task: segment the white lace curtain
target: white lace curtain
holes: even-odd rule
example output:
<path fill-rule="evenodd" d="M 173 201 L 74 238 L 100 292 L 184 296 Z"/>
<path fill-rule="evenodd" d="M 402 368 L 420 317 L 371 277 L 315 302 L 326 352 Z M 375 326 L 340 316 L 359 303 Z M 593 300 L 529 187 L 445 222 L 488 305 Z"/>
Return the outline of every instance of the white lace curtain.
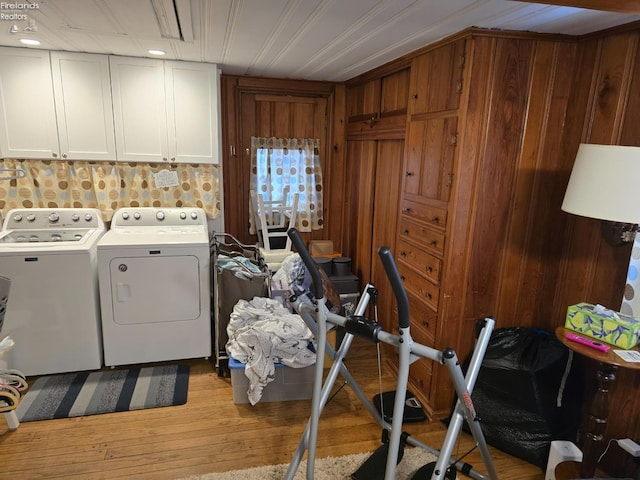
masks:
<path fill-rule="evenodd" d="M 299 193 L 296 227 L 299 231 L 306 232 L 323 228 L 323 195 L 322 172 L 319 155 L 319 139 L 295 139 L 256 137 L 252 137 L 251 160 L 252 173 L 251 178 L 251 190 L 263 196 L 265 201 L 280 201 L 284 200 L 290 204 L 294 193 Z M 255 233 L 253 222 L 253 212 L 249 212 L 251 233 Z M 288 199 L 283 198 L 287 187 L 289 192 Z"/>

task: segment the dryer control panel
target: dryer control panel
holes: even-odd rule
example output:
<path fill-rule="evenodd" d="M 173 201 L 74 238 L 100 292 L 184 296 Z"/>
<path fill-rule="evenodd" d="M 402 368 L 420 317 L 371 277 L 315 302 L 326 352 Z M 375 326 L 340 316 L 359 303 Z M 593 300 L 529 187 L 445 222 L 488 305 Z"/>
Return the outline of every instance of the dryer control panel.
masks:
<path fill-rule="evenodd" d="M 207 229 L 207 222 L 206 215 L 203 209 L 194 207 L 179 208 L 179 207 L 160 208 L 150 207 L 126 207 L 117 210 L 113 216 L 110 229 L 119 228 L 144 227 L 166 227 L 201 226 Z"/>

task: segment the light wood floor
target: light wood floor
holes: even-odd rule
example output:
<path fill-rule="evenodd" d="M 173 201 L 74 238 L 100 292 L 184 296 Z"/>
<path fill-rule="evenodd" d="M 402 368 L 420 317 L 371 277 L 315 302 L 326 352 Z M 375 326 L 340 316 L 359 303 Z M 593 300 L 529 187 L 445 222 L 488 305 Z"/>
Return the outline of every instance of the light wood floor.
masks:
<path fill-rule="evenodd" d="M 22 423 L 17 431 L 10 432 L 0 419 L 0 479 L 176 479 L 193 475 L 277 463 L 288 463 L 296 447 L 309 415 L 309 401 L 266 403 L 254 406 L 233 404 L 230 379 L 218 377 L 208 360 L 187 361 L 191 366 L 187 405 L 84 417 Z M 348 387 L 341 390 L 326 408 L 321 419 L 317 458 L 328 456 L 373 451 L 380 445 L 380 430 Z M 356 380 L 370 397 L 379 391 L 375 352 L 375 347 L 355 342 L 346 363 Z M 543 480 L 544 474 L 541 469 L 491 448 L 492 455 L 501 480 Z M 440 447 L 445 431 L 440 422 L 405 424 L 405 429 L 421 441 L 436 448 Z M 390 368 L 386 368 L 382 378 L 384 390 L 393 390 L 395 381 Z M 463 434 L 456 449 L 463 454 L 474 444 L 469 436 Z M 465 459 L 479 471 L 487 472 L 478 454 L 474 453 Z"/>

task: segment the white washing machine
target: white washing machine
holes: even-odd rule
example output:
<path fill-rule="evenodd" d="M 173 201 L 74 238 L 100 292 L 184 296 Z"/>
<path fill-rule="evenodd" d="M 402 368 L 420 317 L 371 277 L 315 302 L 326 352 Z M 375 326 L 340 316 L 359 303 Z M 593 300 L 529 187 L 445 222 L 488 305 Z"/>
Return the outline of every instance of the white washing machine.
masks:
<path fill-rule="evenodd" d="M 198 208 L 174 208 L 132 207 L 120 209 L 114 213 L 110 229 L 101 239 L 98 245 L 98 260 L 104 356 L 106 366 L 124 365 L 202 357 L 207 358 L 211 355 L 210 260 L 209 237 L 205 212 Z"/>
<path fill-rule="evenodd" d="M 12 280 L 2 336 L 10 335 L 16 341 L 6 360 L 10 367 L 20 370 L 28 376 L 99 369 L 102 365 L 102 348 L 97 270 L 97 243 L 106 230 L 98 209 L 59 209 L 34 208 L 10 210 L 5 219 L 0 234 L 0 274 Z"/>

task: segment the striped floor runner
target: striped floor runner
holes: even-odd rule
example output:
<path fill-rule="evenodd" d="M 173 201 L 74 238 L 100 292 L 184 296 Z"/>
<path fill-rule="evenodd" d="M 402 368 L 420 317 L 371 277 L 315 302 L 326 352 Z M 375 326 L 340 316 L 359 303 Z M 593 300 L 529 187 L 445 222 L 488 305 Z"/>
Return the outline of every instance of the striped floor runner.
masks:
<path fill-rule="evenodd" d="M 168 365 L 164 366 L 53 375 L 38 378 L 22 399 L 15 413 L 21 422 L 59 418 L 64 418 L 184 404 L 187 400 L 189 373 L 189 365 Z"/>

